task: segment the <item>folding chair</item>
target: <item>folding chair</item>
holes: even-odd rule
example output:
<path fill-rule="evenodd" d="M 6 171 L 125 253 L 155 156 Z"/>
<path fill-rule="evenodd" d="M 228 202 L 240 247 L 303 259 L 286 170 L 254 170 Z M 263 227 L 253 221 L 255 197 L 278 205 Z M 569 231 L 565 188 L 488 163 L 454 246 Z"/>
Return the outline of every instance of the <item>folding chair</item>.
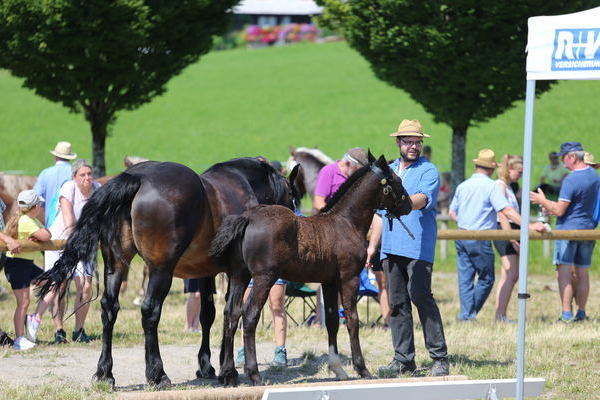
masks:
<path fill-rule="evenodd" d="M 317 311 L 316 294 L 318 291 L 311 289 L 302 283 L 292 282 L 288 282 L 286 288 L 286 299 L 284 304 L 287 315 L 291 321 L 293 321 L 296 326 L 307 323 L 312 314 L 316 315 Z M 301 299 L 303 312 L 302 316 L 302 320 L 299 324 L 294 317 L 290 314 L 289 309 L 291 305 L 296 299 Z"/>
<path fill-rule="evenodd" d="M 360 274 L 360 282 L 357 294 L 357 304 L 363 297 L 367 297 L 367 303 L 366 324 L 370 324 L 370 299 L 373 298 L 378 305 L 379 301 L 378 298 L 379 294 L 379 290 L 370 280 L 367 268 L 363 268 Z M 376 321 L 372 325 L 372 326 L 376 325 L 381 318 L 381 314 Z"/>

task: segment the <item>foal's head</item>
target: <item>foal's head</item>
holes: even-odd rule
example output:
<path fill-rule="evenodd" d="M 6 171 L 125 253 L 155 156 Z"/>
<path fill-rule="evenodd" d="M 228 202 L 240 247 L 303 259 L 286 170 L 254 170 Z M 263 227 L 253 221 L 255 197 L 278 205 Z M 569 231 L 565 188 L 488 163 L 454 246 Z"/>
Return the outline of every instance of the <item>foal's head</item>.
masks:
<path fill-rule="evenodd" d="M 374 174 L 379 178 L 382 191 L 381 201 L 378 208 L 387 210 L 392 216 L 397 218 L 403 215 L 410 213 L 412 209 L 412 202 L 408 194 L 402 184 L 401 178 L 393 172 L 383 154 L 377 161 L 369 151 L 368 155 L 369 163 L 369 167 Z"/>

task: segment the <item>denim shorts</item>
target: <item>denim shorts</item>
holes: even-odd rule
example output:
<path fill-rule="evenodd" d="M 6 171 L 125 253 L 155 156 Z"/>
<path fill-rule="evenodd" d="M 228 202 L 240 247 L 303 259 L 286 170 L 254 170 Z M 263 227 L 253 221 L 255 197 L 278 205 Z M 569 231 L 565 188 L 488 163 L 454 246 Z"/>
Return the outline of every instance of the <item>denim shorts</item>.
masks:
<path fill-rule="evenodd" d="M 568 240 L 556 240 L 554 253 L 553 264 L 556 265 L 573 265 L 580 268 L 588 268 L 591 264 L 591 262 L 595 241 L 591 240 L 582 241 Z"/>

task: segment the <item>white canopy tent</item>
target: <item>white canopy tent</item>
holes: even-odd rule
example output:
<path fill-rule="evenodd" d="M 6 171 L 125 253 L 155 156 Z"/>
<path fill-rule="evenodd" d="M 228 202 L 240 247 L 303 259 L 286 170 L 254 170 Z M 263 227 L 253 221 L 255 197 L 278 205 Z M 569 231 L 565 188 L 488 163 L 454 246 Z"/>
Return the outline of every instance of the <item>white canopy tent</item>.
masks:
<path fill-rule="evenodd" d="M 239 5 L 234 8 L 234 13 L 237 14 L 264 15 L 314 15 L 322 13 L 322 7 L 317 6 L 313 0 L 243 0 Z"/>
<path fill-rule="evenodd" d="M 528 226 L 530 210 L 530 198 L 528 188 L 530 188 L 532 151 L 533 119 L 536 80 L 579 79 L 600 79 L 600 7 L 589 10 L 570 14 L 554 16 L 541 16 L 529 18 L 528 23 L 529 27 L 527 49 L 528 54 L 526 68 L 527 74 L 526 105 L 524 135 L 523 189 L 521 216 L 523 226 Z M 519 263 L 519 289 L 518 293 L 519 303 L 517 364 L 517 399 L 523 400 L 525 340 L 525 327 L 527 288 L 527 276 L 529 241 L 527 228 L 520 231 L 521 249 Z"/>

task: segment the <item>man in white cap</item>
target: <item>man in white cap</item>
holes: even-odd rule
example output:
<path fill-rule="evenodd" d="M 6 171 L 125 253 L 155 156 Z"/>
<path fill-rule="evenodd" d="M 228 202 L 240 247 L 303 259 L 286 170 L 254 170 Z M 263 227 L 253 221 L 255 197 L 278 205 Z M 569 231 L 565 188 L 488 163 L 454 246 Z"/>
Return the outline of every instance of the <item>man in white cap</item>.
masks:
<path fill-rule="evenodd" d="M 457 221 L 459 229 L 468 230 L 492 230 L 497 228 L 497 214 L 501 213 L 516 224 L 521 225 L 520 214 L 509 203 L 501 188 L 490 178 L 498 165 L 495 160 L 495 153 L 489 149 L 483 149 L 479 153 L 477 158 L 472 160 L 475 166 L 475 173 L 457 187 L 454 197 L 450 205 L 449 215 Z M 489 295 L 495 280 L 494 261 L 494 254 L 490 240 L 456 240 L 458 279 L 460 303 L 460 313 L 457 318 L 460 321 L 474 321 Z M 531 223 L 529 228 L 539 231 L 545 230 L 542 222 Z M 477 275 L 477 283 L 473 282 Z"/>
<path fill-rule="evenodd" d="M 372 267 L 378 245 L 381 241 L 381 262 L 387 282 L 390 313 L 390 326 L 394 356 L 390 364 L 380 369 L 380 373 L 386 375 L 412 374 L 416 371 L 413 321 L 411 301 L 417 309 L 424 334 L 426 347 L 433 362 L 430 373 L 434 376 L 449 375 L 449 363 L 442 319 L 431 289 L 431 283 L 437 234 L 436 213 L 437 200 L 439 189 L 439 174 L 435 165 L 422 155 L 423 139 L 428 137 L 418 120 L 403 120 L 396 131 L 389 135 L 394 137 L 401 156 L 390 164 L 390 168 L 402 179 L 402 183 L 411 198 L 413 211 L 400 219 L 407 229 L 397 221 L 381 218 L 386 214 L 381 210 L 373 217 L 371 238 L 367 253 L 367 266 Z"/>
<path fill-rule="evenodd" d="M 55 157 L 55 165 L 47 168 L 41 172 L 33 189 L 35 191 L 46 200 L 44 204 L 45 222 L 45 226 L 49 227 L 49 222 L 55 215 L 58 210 L 49 210 L 50 206 L 53 204 L 53 200 L 63 183 L 71 179 L 71 166 L 70 161 L 76 158 L 77 154 L 72 152 L 71 143 L 64 141 L 60 141 L 50 153 Z"/>

